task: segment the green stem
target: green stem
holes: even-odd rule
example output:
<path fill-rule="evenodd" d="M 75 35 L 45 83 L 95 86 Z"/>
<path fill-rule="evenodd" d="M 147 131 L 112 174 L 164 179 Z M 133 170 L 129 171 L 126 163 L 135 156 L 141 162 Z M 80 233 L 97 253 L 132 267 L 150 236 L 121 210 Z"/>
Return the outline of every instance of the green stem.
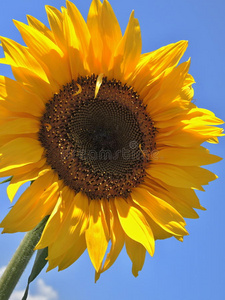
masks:
<path fill-rule="evenodd" d="M 43 230 L 48 218 L 48 215 L 32 230 L 25 235 L 19 246 L 8 265 L 1 278 L 0 279 L 0 300 L 8 300 L 15 287 L 21 276 L 32 256 L 34 252 L 34 248 L 38 242 L 41 236 Z"/>

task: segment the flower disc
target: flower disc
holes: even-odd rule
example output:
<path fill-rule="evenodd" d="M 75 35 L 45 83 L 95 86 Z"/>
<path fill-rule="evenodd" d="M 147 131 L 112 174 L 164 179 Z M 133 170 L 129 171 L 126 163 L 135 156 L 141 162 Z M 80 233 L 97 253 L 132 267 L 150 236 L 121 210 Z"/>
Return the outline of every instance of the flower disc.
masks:
<path fill-rule="evenodd" d="M 151 153 L 155 148 L 154 138 L 156 130 L 137 93 L 130 86 L 122 85 L 120 81 L 103 79 L 100 88 L 95 98 L 96 79 L 95 75 L 90 77 L 80 77 L 68 84 L 46 104 L 46 111 L 41 120 L 42 125 L 39 134 L 39 138 L 46 151 L 47 161 L 64 182 L 68 186 L 77 193 L 82 191 L 91 199 L 108 199 L 118 197 L 127 198 L 132 189 L 142 182 L 145 175 L 145 169 L 150 160 Z"/>

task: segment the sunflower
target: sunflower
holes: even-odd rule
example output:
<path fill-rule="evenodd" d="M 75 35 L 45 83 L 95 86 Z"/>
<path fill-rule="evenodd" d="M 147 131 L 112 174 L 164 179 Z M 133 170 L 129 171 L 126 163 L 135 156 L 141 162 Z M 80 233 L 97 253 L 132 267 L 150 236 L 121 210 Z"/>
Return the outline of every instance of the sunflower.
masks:
<path fill-rule="evenodd" d="M 21 34 L 26 46 L 4 37 L 0 38 L 5 55 L 0 62 L 11 66 L 15 80 L 0 76 L 0 177 L 13 176 L 7 189 L 8 197 L 12 201 L 20 186 L 28 182 L 33 182 L 19 198 L 1 224 L 6 233 L 31 231 L 44 217 L 49 216 L 36 249 L 48 248 L 48 270 L 57 267 L 62 270 L 74 263 L 86 249 L 96 272 L 96 279 L 115 262 L 124 245 L 132 263 L 132 271 L 135 277 L 143 267 L 146 251 L 152 256 L 155 248 L 155 240 L 168 238 L 173 236 L 181 242 L 187 233 L 184 218 L 198 218 L 195 209 L 202 209 L 194 190 L 204 190 L 202 186 L 218 177 L 200 166 L 218 162 L 221 158 L 210 154 L 208 150 L 201 146 L 202 142 L 218 143 L 217 137 L 222 135 L 222 129 L 212 126 L 224 123 L 210 111 L 196 107 L 192 100 L 194 79 L 188 72 L 191 60 L 178 64 L 187 47 L 187 41 L 181 41 L 141 55 L 142 48 L 140 26 L 132 11 L 124 36 L 108 0 L 92 0 L 86 23 L 74 4 L 68 0 L 61 11 L 51 6 L 46 6 L 50 29 L 34 17 L 28 16 L 28 25 L 15 21 L 16 26 Z"/>

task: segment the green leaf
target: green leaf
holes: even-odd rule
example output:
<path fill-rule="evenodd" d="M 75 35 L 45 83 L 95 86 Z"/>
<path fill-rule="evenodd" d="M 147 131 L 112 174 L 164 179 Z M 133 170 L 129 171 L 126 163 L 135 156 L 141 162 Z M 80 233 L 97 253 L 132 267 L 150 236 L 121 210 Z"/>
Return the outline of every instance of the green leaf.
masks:
<path fill-rule="evenodd" d="M 48 255 L 48 249 L 46 246 L 46 248 L 38 250 L 37 253 L 32 270 L 30 276 L 29 275 L 27 286 L 23 297 L 22 300 L 26 300 L 28 295 L 29 285 L 39 274 L 46 264 L 47 262 L 46 258 Z"/>
<path fill-rule="evenodd" d="M 11 181 L 11 179 L 14 177 L 12 176 L 8 178 L 1 182 L 0 183 L 1 184 Z"/>

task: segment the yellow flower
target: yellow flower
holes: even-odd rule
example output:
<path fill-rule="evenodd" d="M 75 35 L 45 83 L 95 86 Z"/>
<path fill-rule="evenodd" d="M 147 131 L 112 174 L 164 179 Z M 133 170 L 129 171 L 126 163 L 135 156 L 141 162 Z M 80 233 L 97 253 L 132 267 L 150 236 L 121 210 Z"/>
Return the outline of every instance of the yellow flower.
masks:
<path fill-rule="evenodd" d="M 204 209 L 199 202 L 194 189 L 203 190 L 202 186 L 215 179 L 216 175 L 199 166 L 218 162 L 220 158 L 211 154 L 201 145 L 204 141 L 218 143 L 217 137 L 222 135 L 222 129 L 210 126 L 224 123 L 210 111 L 198 108 L 192 103 L 194 78 L 188 73 L 190 60 L 177 65 L 187 47 L 187 41 L 181 41 L 149 53 L 141 54 L 141 34 L 138 21 L 132 12 L 124 35 L 122 35 L 118 22 L 108 1 L 93 0 L 86 23 L 74 4 L 68 1 L 61 12 L 50 6 L 46 6 L 50 29 L 33 17 L 28 16 L 28 25 L 15 21 L 27 47 L 7 38 L 1 38 L 5 56 L 0 62 L 11 65 L 15 80 L 0 76 L 0 176 L 13 176 L 7 190 L 11 202 L 21 185 L 30 181 L 34 181 L 20 197 L 1 224 L 5 232 L 30 231 L 46 216 L 50 215 L 36 249 L 48 247 L 49 270 L 58 266 L 60 270 L 65 269 L 79 258 L 86 248 L 96 272 L 96 279 L 114 263 L 124 245 L 133 264 L 132 271 L 135 277 L 143 266 L 146 251 L 153 256 L 156 239 L 165 239 L 173 236 L 181 242 L 187 233 L 184 218 L 198 218 L 197 214 L 193 208 Z M 109 241 L 111 246 L 106 254 Z"/>

